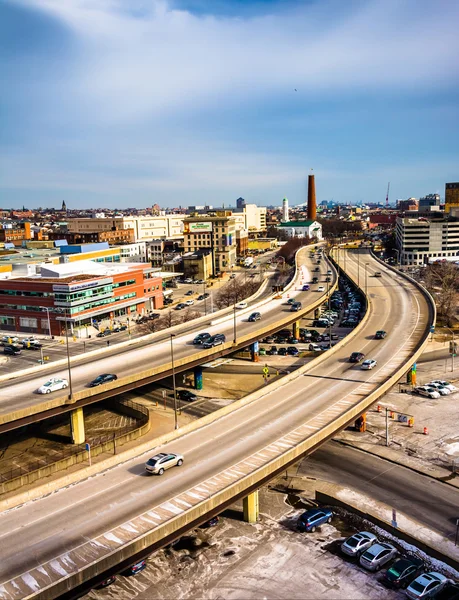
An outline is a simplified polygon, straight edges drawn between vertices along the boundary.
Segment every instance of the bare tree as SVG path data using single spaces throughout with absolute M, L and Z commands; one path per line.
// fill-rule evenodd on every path
M 260 287 L 260 282 L 256 282 L 251 279 L 243 282 L 236 279 L 229 282 L 229 284 L 222 289 L 215 295 L 214 300 L 217 308 L 225 308 L 233 305 L 254 294 L 256 290 Z
M 452 326 L 456 320 L 456 316 L 457 304 L 459 296 L 459 270 L 456 265 L 446 262 L 439 262 L 425 267 L 423 275 L 426 287 L 431 292 L 435 299 L 437 307 L 438 315 L 443 318 L 447 326 Z

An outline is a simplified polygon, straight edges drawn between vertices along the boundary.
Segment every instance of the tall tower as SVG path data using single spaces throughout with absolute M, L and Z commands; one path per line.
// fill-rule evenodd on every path
M 308 220 L 316 220 L 316 203 L 315 180 L 315 175 L 308 175 L 308 208 L 307 212 L 308 216 Z
M 284 222 L 288 222 L 289 220 L 289 214 L 288 199 L 286 198 L 284 198 L 282 204 L 282 221 Z
M 66 212 L 67 210 L 65 201 L 63 199 L 62 205 L 62 209 L 61 207 L 62 212 Z

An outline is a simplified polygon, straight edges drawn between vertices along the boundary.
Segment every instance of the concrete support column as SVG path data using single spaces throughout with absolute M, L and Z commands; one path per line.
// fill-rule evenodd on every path
M 300 320 L 294 322 L 292 327 L 293 335 L 294 338 L 299 339 L 300 335 L 299 331 L 300 329 Z
M 256 490 L 243 499 L 243 515 L 244 521 L 249 523 L 253 523 L 257 522 L 259 514 L 259 494 L 258 490 Z
M 194 386 L 196 390 L 202 390 L 203 388 L 203 369 L 201 366 L 198 366 L 194 367 Z
M 85 438 L 84 417 L 83 408 L 78 408 L 70 412 L 71 435 L 73 444 L 82 444 L 85 442 Z
M 320 308 L 316 308 L 314 311 L 314 319 L 318 319 L 320 316 Z
M 254 342 L 251 346 L 251 358 L 252 362 L 258 362 L 259 360 L 259 344 L 258 342 Z

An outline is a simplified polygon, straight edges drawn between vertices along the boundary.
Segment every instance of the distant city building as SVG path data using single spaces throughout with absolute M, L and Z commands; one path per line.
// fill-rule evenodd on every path
M 449 213 L 452 207 L 459 207 L 459 182 L 455 182 L 451 183 L 445 183 L 445 212 Z
M 286 222 L 285 223 L 289 221 L 289 209 L 288 200 L 287 198 L 283 198 L 282 205 L 282 222 Z
M 319 241 L 323 239 L 322 232 L 322 227 L 319 222 L 311 220 L 304 221 L 290 221 L 285 223 L 283 222 L 277 225 L 277 229 L 286 232 L 289 238 L 290 237 L 306 238 L 315 239 Z
M 397 200 L 397 209 L 401 211 L 414 211 L 418 209 L 418 200 L 415 198 L 410 198 L 406 200 Z
M 173 214 L 169 215 L 135 217 L 127 216 L 104 217 L 98 218 L 69 218 L 67 224 L 68 232 L 79 233 L 109 231 L 113 231 L 121 229 L 130 229 L 134 230 L 134 242 L 156 239 L 171 239 L 178 238 L 183 236 L 183 221 L 186 215 Z
M 406 265 L 420 265 L 425 264 L 431 259 L 438 259 L 457 256 L 459 261 L 459 220 L 445 219 L 429 220 L 425 218 L 408 218 L 398 217 L 396 223 L 396 242 L 399 253 L 400 263 Z
M 243 198 L 241 197 L 236 200 L 236 207 L 239 209 L 241 209 L 245 208 L 246 204 L 246 200 Z
M 21 246 L 23 242 L 31 239 L 31 226 L 30 222 L 5 221 L 0 223 L 0 242 L 12 243 Z

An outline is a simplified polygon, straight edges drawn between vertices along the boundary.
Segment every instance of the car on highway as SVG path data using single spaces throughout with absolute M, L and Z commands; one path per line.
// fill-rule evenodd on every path
M 257 312 L 252 312 L 248 318 L 249 323 L 250 322 L 255 322 L 261 320 L 261 313 Z
M 297 302 L 295 298 L 289 298 L 286 303 L 287 305 L 291 305 Z
M 190 296 L 194 294 L 195 293 L 191 290 L 189 290 L 183 295 L 188 296 Z
M 209 293 L 206 293 L 199 295 L 197 299 L 199 301 L 201 301 L 207 299 L 210 295 Z
M 100 338 L 108 336 L 112 334 L 112 331 L 108 328 L 104 330 L 99 332 L 96 337 Z
M 450 392 L 456 392 L 458 388 L 449 382 L 444 380 L 433 380 L 433 381 L 429 383 L 437 383 L 442 385 L 446 387 L 452 391 Z
M 359 562 L 361 566 L 371 571 L 376 571 L 398 555 L 397 549 L 391 544 L 384 542 L 379 542 L 370 546 L 360 557 Z
M 318 292 L 323 292 L 325 291 L 325 287 L 321 285 L 321 287 L 320 285 L 317 289 Z
M 300 531 L 311 532 L 316 532 L 317 527 L 325 523 L 331 523 L 333 517 L 333 513 L 330 509 L 314 508 L 308 510 L 301 514 L 297 522 L 297 526 Z
M 176 390 L 177 398 L 188 402 L 192 402 L 198 399 L 198 396 L 192 392 L 188 390 Z
M 406 588 L 414 579 L 420 575 L 424 567 L 424 562 L 416 557 L 404 557 L 395 561 L 391 567 L 385 571 L 383 578 L 383 582 L 387 587 L 402 588 Z
M 17 346 L 13 344 L 5 344 L 4 347 L 4 354 L 13 356 L 18 355 L 22 353 L 21 349 Z
M 175 466 L 180 466 L 183 464 L 184 458 L 181 454 L 165 453 L 159 453 L 148 460 L 145 465 L 145 468 L 148 473 L 154 474 L 161 475 L 168 469 Z
M 175 310 L 181 310 L 185 309 L 187 305 L 184 303 L 179 303 L 175 306 Z
M 352 352 L 349 358 L 349 362 L 353 363 L 357 363 L 364 359 L 365 356 L 364 353 L 360 352 Z
M 451 389 L 439 383 L 431 382 L 427 384 L 426 383 L 427 387 L 432 388 L 440 392 L 441 395 L 448 395 L 452 393 Z
M 224 334 L 216 334 L 212 336 L 202 344 L 204 349 L 209 349 L 222 344 L 226 342 L 226 338 Z
M 354 557 L 358 556 L 369 548 L 370 546 L 378 541 L 376 535 L 370 532 L 363 531 L 355 534 L 347 538 L 341 545 L 341 551 L 345 554 L 349 556 Z
M 326 276 L 325 278 L 325 282 L 329 283 L 330 281 L 331 283 L 331 278 L 330 276 Z
M 204 343 L 204 342 L 208 340 L 212 337 L 210 333 L 205 332 L 198 334 L 193 340 L 193 344 L 195 345 L 199 345 Z
M 41 386 L 36 390 L 41 394 L 45 394 L 67 388 L 69 384 L 67 380 L 63 378 L 51 378 Z
M 309 291 L 310 287 L 309 284 L 304 284 L 302 287 L 302 291 Z
M 89 385 L 90 387 L 94 387 L 117 380 L 117 375 L 113 374 L 101 374 L 93 380 L 91 381 Z
M 374 277 L 380 278 L 381 276 L 382 278 L 382 273 L 378 271 L 374 273 Z
M 142 571 L 147 567 L 147 563 L 146 560 L 141 560 L 136 563 L 132 565 L 127 569 L 120 573 L 124 576 L 132 576 Z
M 327 275 L 332 275 L 332 270 L 330 269 L 327 270 Z
M 377 361 L 373 359 L 366 359 L 361 365 L 361 369 L 364 370 L 370 370 L 377 366 Z
M 236 309 L 243 309 L 247 308 L 248 305 L 247 302 L 243 301 L 238 303 L 235 306 Z
M 379 339 L 377 340 L 383 339 L 387 336 L 386 331 L 382 330 L 377 330 L 375 334 L 375 339 Z
M 431 388 L 427 386 L 418 386 L 414 388 L 413 392 L 420 395 L 424 397 L 427 397 L 433 399 L 437 399 L 441 397 L 441 396 L 440 392 L 433 388 Z
M 193 299 L 189 299 L 185 301 L 186 306 L 190 306 L 194 305 L 194 301 Z
M 435 597 L 446 585 L 449 579 L 442 574 L 437 572 L 429 572 L 420 575 L 410 584 L 406 590 L 406 596 L 413 600 L 422 600 Z
M 302 308 L 302 303 L 300 302 L 295 302 L 290 305 L 290 311 L 293 312 L 297 312 L 301 310 Z

